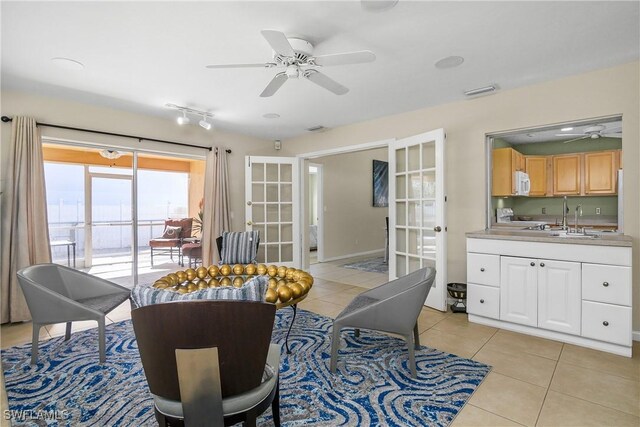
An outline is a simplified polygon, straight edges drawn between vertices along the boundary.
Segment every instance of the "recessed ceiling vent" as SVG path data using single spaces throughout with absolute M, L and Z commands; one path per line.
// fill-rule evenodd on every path
M 318 125 L 318 126 L 307 128 L 306 130 L 310 132 L 322 132 L 327 130 L 329 129 L 321 125 Z

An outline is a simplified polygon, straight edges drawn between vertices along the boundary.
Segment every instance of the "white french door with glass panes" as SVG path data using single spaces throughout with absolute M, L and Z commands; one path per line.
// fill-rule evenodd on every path
M 446 310 L 446 283 L 447 279 L 446 240 L 447 231 L 446 222 L 446 189 L 444 175 L 444 129 L 438 129 L 433 131 L 397 140 L 389 145 L 389 227 L 390 231 L 389 242 L 390 247 L 389 270 L 390 280 L 400 277 L 426 266 L 436 267 L 436 278 L 425 304 L 439 310 Z
M 245 197 L 246 203 L 245 218 L 247 231 L 256 230 L 260 235 L 260 243 L 258 253 L 258 262 L 269 264 L 300 267 L 301 261 L 301 242 L 299 212 L 299 159 L 290 157 L 274 157 L 246 156 L 245 185 Z

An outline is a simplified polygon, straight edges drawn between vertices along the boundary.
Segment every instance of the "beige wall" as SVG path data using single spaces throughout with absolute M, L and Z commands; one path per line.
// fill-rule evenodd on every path
M 640 253 L 638 246 L 640 234 L 640 110 L 640 69 L 637 62 L 517 89 L 501 91 L 493 95 L 410 112 L 337 128 L 321 133 L 306 135 L 286 141 L 282 146 L 289 155 L 392 138 L 400 138 L 443 127 L 447 133 L 446 150 L 446 176 L 448 188 L 448 279 L 452 282 L 466 280 L 465 232 L 484 229 L 486 213 L 486 194 L 485 135 L 489 133 L 617 114 L 623 114 L 623 147 L 625 162 L 624 186 L 625 233 L 633 237 L 634 255 L 633 291 L 634 309 L 634 330 L 640 331 Z
M 233 230 L 244 230 L 244 175 L 245 155 L 278 155 L 271 141 L 216 130 L 208 132 L 197 126 L 182 127 L 170 120 L 89 105 L 61 99 L 48 98 L 30 94 L 6 91 L 1 93 L 1 114 L 9 116 L 24 115 L 34 117 L 41 122 L 147 137 L 185 143 L 207 145 L 215 145 L 231 149 L 233 153 L 229 155 L 230 197 Z M 204 155 L 205 150 L 130 139 L 41 127 L 43 136 L 60 138 L 79 141 L 99 143 L 119 148 L 133 148 L 157 150 L 169 154 L 187 154 Z M 0 168 L 1 190 L 6 186 L 6 170 L 11 130 L 11 124 L 1 124 Z M 200 197 L 194 195 L 196 210 Z
M 311 161 L 323 165 L 323 206 L 319 206 L 319 210 L 324 210 L 324 256 L 325 260 L 359 253 L 384 250 L 385 236 L 385 218 L 388 214 L 388 208 L 372 207 L 372 163 L 373 159 L 386 161 L 388 156 L 387 148 L 378 149 L 315 158 Z

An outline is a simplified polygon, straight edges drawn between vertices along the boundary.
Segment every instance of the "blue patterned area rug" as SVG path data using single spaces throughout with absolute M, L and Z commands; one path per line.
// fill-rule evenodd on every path
M 376 257 L 374 258 L 366 259 L 361 261 L 352 263 L 345 264 L 341 267 L 347 268 L 370 272 L 381 273 L 388 273 L 388 263 L 384 263 L 384 257 Z
M 418 379 L 412 379 L 408 369 L 408 357 L 404 341 L 377 333 L 363 331 L 358 339 L 346 328 L 343 333 L 343 340 L 338 362 L 339 374 L 331 375 L 329 371 L 331 319 L 300 309 L 289 339 L 292 355 L 283 354 L 280 370 L 280 399 L 282 424 L 286 426 L 315 425 L 319 426 L 410 425 L 448 426 L 490 370 L 490 366 L 425 347 L 416 352 Z M 67 343 L 61 337 L 42 342 L 39 363 L 30 367 L 30 346 L 24 345 L 1 351 L 9 406 L 13 416 L 13 425 L 120 426 L 156 426 L 152 402 L 139 357 L 131 322 L 125 321 L 107 326 L 107 361 L 103 366 L 97 362 L 97 329 L 75 333 Z M 292 311 L 285 309 L 278 312 L 273 340 L 283 344 Z M 269 409 L 259 420 L 260 426 L 273 426 Z

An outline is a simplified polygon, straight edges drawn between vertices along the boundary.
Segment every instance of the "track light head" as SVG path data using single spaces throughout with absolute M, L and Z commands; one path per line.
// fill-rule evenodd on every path
M 177 118 L 177 123 L 180 125 L 185 125 L 190 123 L 190 119 L 186 116 L 186 111 L 182 110 L 183 115 Z
M 213 126 L 212 123 L 206 121 L 206 116 L 203 116 L 203 119 L 199 121 L 199 126 L 207 130 L 211 130 Z

